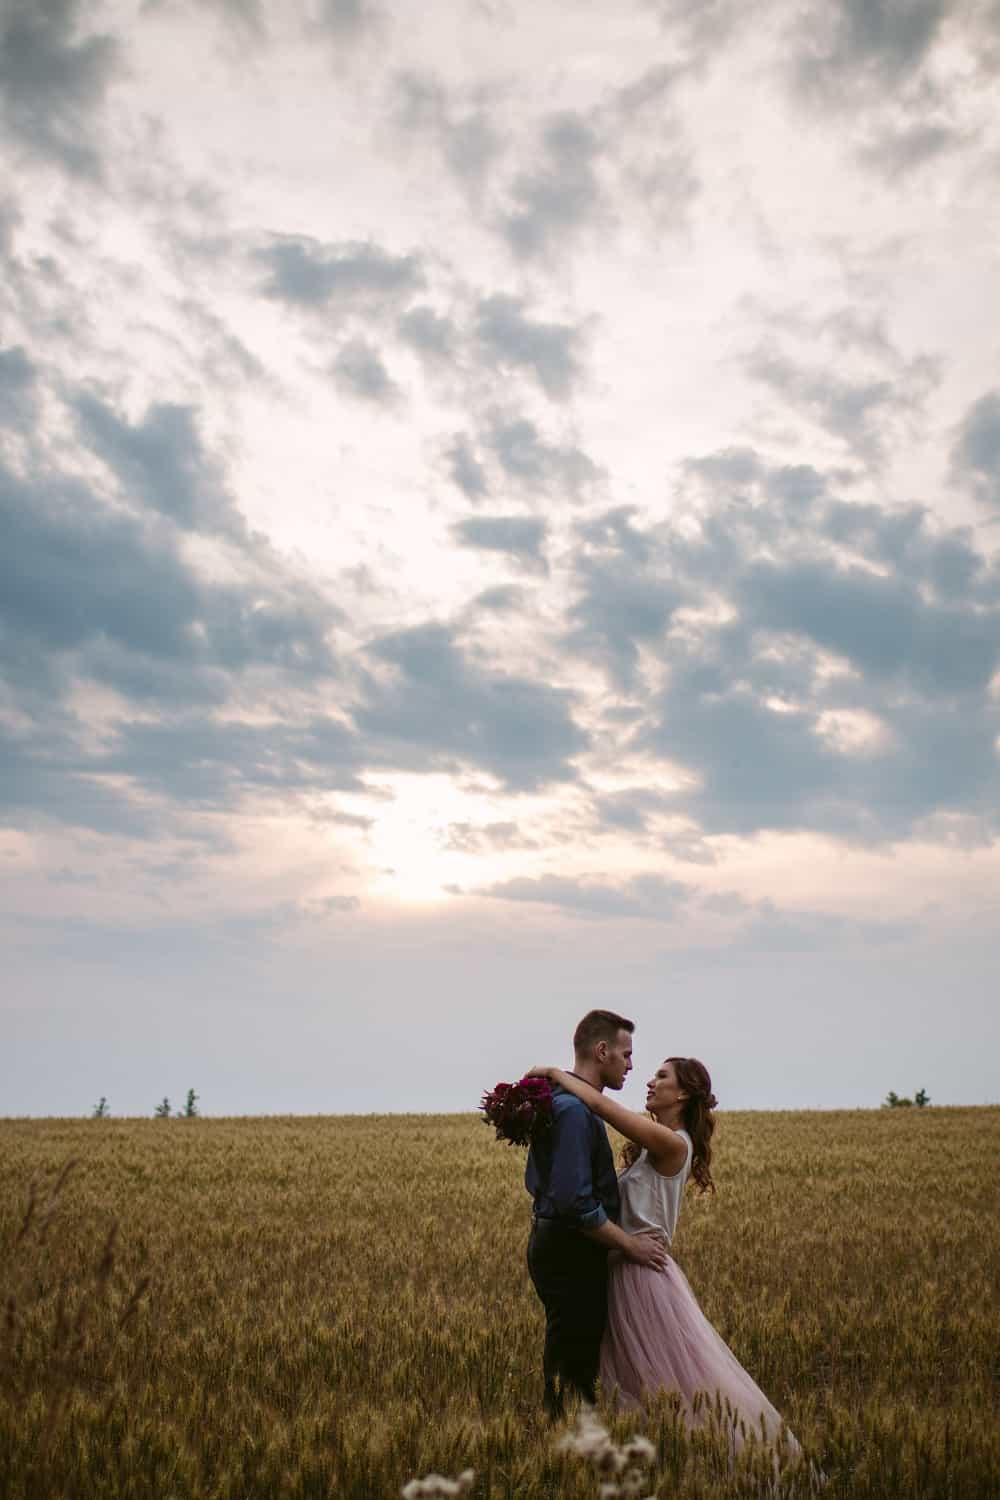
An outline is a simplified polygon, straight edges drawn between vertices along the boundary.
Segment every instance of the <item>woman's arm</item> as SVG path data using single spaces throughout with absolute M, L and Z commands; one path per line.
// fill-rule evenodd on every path
M 680 1170 L 686 1159 L 687 1143 L 673 1130 L 656 1122 L 647 1114 L 628 1109 L 575 1075 L 555 1067 L 532 1068 L 527 1076 L 543 1076 L 580 1099 L 596 1114 L 629 1140 L 646 1149 L 655 1162 L 671 1171 Z

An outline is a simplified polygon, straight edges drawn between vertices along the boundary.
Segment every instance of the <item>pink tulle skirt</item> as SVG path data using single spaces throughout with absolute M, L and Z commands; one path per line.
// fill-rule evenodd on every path
M 689 1421 L 695 1426 L 707 1421 L 719 1395 L 724 1411 L 727 1404 L 734 1447 L 739 1449 L 751 1429 L 773 1442 L 779 1437 L 782 1419 L 703 1314 L 685 1276 L 669 1257 L 666 1270 L 660 1273 L 625 1259 L 610 1266 L 608 1319 L 601 1352 L 600 1377 L 604 1393 L 629 1409 L 641 1406 L 643 1397 L 662 1390 L 679 1392 Z M 790 1454 L 798 1451 L 798 1444 L 787 1430 L 785 1441 Z M 695 1404 L 694 1397 L 699 1391 L 708 1397 Z

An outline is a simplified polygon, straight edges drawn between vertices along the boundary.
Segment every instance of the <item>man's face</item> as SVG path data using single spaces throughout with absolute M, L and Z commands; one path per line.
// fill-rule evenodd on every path
M 605 1043 L 599 1044 L 604 1054 L 600 1059 L 603 1083 L 605 1087 L 615 1090 L 621 1089 L 628 1074 L 632 1068 L 632 1035 L 623 1028 L 618 1031 L 615 1042 L 611 1045 Z

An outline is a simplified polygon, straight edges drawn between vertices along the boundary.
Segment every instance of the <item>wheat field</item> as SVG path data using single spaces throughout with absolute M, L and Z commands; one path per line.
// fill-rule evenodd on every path
M 396 1496 L 413 1477 L 474 1470 L 471 1497 L 597 1496 L 608 1476 L 557 1445 L 558 1434 L 540 1417 L 542 1316 L 523 1263 L 529 1211 L 520 1152 L 498 1144 L 474 1115 L 161 1120 L 0 1121 L 0 1239 L 4 1304 L 0 1385 L 0 1490 L 6 1500 L 226 1499 Z M 752 1447 L 734 1466 L 718 1423 L 690 1433 L 668 1395 L 639 1420 L 602 1413 L 617 1441 L 642 1429 L 655 1445 L 641 1494 L 708 1500 L 763 1494 L 958 1500 L 1000 1495 L 998 1284 L 1000 1277 L 1000 1108 L 722 1114 L 717 1139 L 717 1199 L 688 1198 L 674 1250 L 706 1312 L 805 1444 L 807 1458 L 775 1475 L 773 1457 Z

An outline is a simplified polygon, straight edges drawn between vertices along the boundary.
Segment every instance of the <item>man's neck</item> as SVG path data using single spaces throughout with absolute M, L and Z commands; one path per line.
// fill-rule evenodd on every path
M 601 1077 L 599 1066 L 592 1060 L 575 1059 L 573 1067 L 570 1071 L 576 1077 L 581 1079 L 600 1091 L 604 1090 L 604 1083 Z

